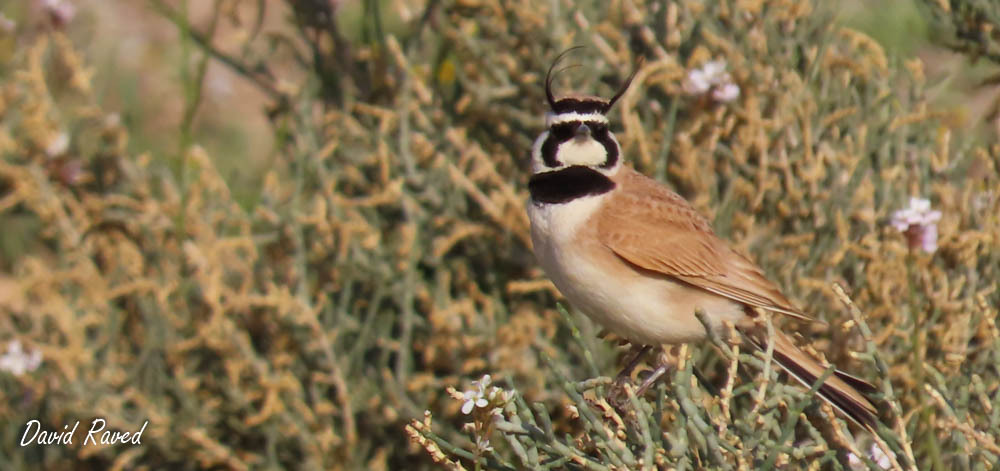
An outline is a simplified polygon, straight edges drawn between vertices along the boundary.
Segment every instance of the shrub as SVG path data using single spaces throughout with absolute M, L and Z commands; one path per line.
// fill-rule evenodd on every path
M 5 336 L 43 354 L 41 368 L 18 376 L 2 373 L 0 455 L 4 468 L 114 467 L 367 469 L 480 468 L 684 469 L 852 466 L 851 455 L 878 469 L 868 455 L 875 441 L 903 468 L 984 469 L 998 462 L 997 382 L 998 174 L 1000 148 L 967 138 L 957 117 L 930 101 L 921 61 L 889 58 L 869 36 L 834 23 L 827 7 L 803 1 L 583 5 L 482 0 L 412 4 L 363 2 L 358 12 L 321 1 L 220 7 L 209 30 L 189 24 L 183 10 L 152 1 L 195 51 L 196 65 L 218 60 L 267 93 L 279 156 L 243 202 L 217 170 L 217 161 L 196 145 L 185 146 L 175 163 L 128 149 L 130 130 L 105 109 L 90 87 L 94 71 L 59 27 L 23 37 L 3 70 L 0 122 L 0 219 L 4 225 L 0 315 Z M 672 350 L 673 376 L 621 414 L 605 402 L 606 376 L 615 372 L 619 350 L 583 317 L 558 309 L 558 295 L 532 259 L 525 211 L 528 152 L 545 108 L 540 78 L 557 52 L 579 43 L 588 47 L 572 58 L 582 66 L 560 76 L 559 89 L 608 95 L 642 56 L 647 61 L 611 117 L 626 155 L 642 171 L 668 182 L 714 220 L 717 231 L 750 254 L 793 299 L 829 326 L 795 325 L 812 348 L 879 387 L 885 425 L 876 435 L 850 429 L 759 357 L 719 341 Z M 141 446 L 18 447 L 28 419 L 37 418 L 49 428 L 96 417 L 124 431 L 150 420 Z M 911 247 L 889 218 L 913 196 L 928 198 L 942 214 L 934 253 Z M 684 92 L 685 77 L 708 61 L 724 61 L 740 97 L 725 103 Z M 462 413 L 465 389 L 488 372 L 501 390 L 468 416 Z M 240 47 L 221 48 L 214 35 L 223 21 L 246 30 Z M 203 75 L 187 74 L 185 107 L 197 109 Z M 252 19 L 283 15 L 288 23 L 272 31 Z

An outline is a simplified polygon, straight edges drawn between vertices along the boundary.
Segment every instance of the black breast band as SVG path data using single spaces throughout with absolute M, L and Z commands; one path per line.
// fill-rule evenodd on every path
M 529 190 L 534 203 L 556 204 L 566 203 L 581 197 L 602 194 L 615 189 L 615 183 L 601 172 L 585 166 L 571 166 L 560 170 L 536 174 L 532 176 L 529 182 Z

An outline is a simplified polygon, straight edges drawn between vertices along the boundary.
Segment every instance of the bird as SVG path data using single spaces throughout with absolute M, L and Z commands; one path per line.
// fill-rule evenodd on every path
M 533 250 L 539 265 L 569 303 L 598 324 L 629 341 L 638 352 L 620 376 L 627 374 L 650 347 L 698 342 L 708 338 L 707 327 L 724 336 L 730 324 L 755 348 L 773 351 L 772 360 L 805 386 L 810 388 L 829 368 L 797 347 L 791 336 L 774 327 L 772 336 L 760 324 L 761 310 L 804 320 L 814 320 L 793 304 L 751 259 L 736 251 L 730 243 L 716 235 L 707 219 L 676 191 L 626 165 L 620 144 L 609 127 L 608 112 L 629 88 L 639 64 L 610 99 L 576 93 L 556 98 L 552 92 L 553 69 L 572 48 L 559 55 L 550 66 L 544 84 L 548 107 L 544 129 L 531 148 L 531 174 L 528 184 L 530 198 L 527 207 Z M 838 370 L 827 377 L 816 393 L 855 423 L 870 428 L 877 422 L 877 410 L 865 395 L 875 391 L 874 385 Z M 650 383 L 649 378 L 640 389 L 643 393 Z M 704 324 L 695 312 L 703 312 Z

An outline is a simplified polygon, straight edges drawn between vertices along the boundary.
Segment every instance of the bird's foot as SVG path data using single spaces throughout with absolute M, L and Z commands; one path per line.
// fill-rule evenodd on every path
M 629 395 L 625 385 L 632 385 L 635 397 L 641 397 L 661 378 L 671 369 L 672 365 L 666 357 L 657 357 L 657 366 L 645 377 L 636 390 L 632 378 L 632 373 L 650 347 L 645 346 L 641 348 L 633 348 L 633 351 L 638 350 L 634 357 L 628 363 L 625 368 L 615 379 L 608 392 L 607 401 L 620 413 L 626 412 L 629 401 Z

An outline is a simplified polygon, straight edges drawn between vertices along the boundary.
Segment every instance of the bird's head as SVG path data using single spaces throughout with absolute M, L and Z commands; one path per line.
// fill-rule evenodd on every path
M 609 128 L 607 113 L 628 88 L 635 74 L 632 73 L 614 96 L 608 100 L 593 96 L 569 95 L 556 99 L 552 91 L 552 81 L 559 71 L 553 72 L 556 66 L 565 55 L 578 48 L 572 48 L 560 54 L 549 69 L 545 81 L 545 90 L 550 109 L 545 120 L 547 129 L 536 139 L 532 151 L 532 173 L 536 174 L 558 170 L 573 166 L 587 166 L 608 175 L 616 173 L 621 164 L 619 143 Z

